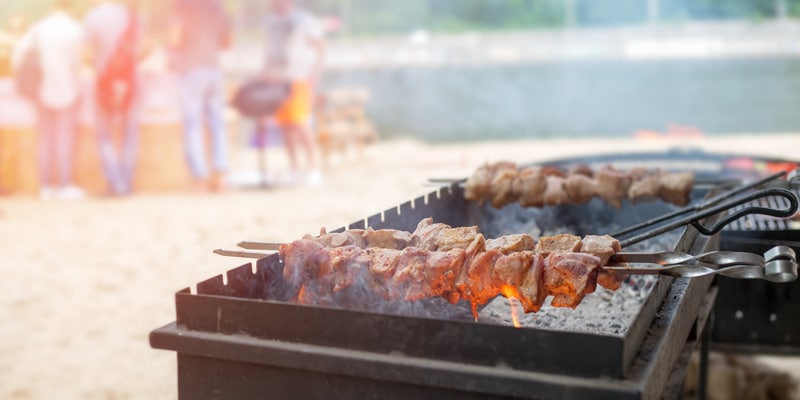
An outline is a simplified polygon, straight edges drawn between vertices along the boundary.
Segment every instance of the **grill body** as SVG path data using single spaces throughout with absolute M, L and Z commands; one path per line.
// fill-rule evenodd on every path
M 367 306 L 354 305 L 343 308 L 298 305 L 287 302 L 279 258 L 274 255 L 227 272 L 225 281 L 221 275 L 197 284 L 197 294 L 185 289 L 176 294 L 176 321 L 150 333 L 152 347 L 178 351 L 179 393 L 181 399 L 233 399 L 259 397 L 325 399 L 335 398 L 538 399 L 573 398 L 621 399 L 660 398 L 671 382 L 680 382 L 669 374 L 683 375 L 673 367 L 694 348 L 704 325 L 703 305 L 712 301 L 711 278 L 677 280 L 661 277 L 642 306 L 633 324 L 619 336 L 514 327 L 470 321 L 467 313 L 453 313 L 454 306 L 435 301 L 422 302 L 428 317 L 385 309 L 376 313 Z M 420 219 L 427 217 L 453 225 L 477 225 L 489 236 L 499 235 L 506 223 L 497 223 L 498 219 L 535 218 L 545 224 L 566 221 L 576 234 L 608 232 L 608 228 L 664 213 L 668 206 L 658 203 L 624 207 L 620 212 L 597 201 L 584 206 L 496 210 L 464 201 L 461 189 L 452 185 L 354 223 L 348 228 L 389 228 L 412 230 Z M 703 237 L 692 228 L 682 230 L 672 248 L 696 254 L 717 249 L 716 237 Z
M 720 350 L 753 353 L 800 354 L 800 322 L 796 318 L 800 296 L 800 282 L 780 283 L 770 283 L 762 281 L 745 281 L 725 279 L 718 282 L 719 298 L 714 309 L 714 323 L 712 333 L 713 347 Z M 796 252 L 800 251 L 800 222 L 751 216 L 746 219 L 733 224 L 721 233 L 721 249 L 750 252 L 760 254 L 776 245 L 791 246 Z

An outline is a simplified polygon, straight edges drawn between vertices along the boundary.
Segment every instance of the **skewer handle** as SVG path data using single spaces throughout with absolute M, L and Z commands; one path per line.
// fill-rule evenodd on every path
M 272 254 L 263 253 L 234 250 L 217 249 L 212 252 L 215 254 L 225 256 L 245 258 L 256 259 L 260 259 L 268 256 Z
M 643 261 L 648 259 L 648 253 L 617 253 L 622 257 L 612 256 L 612 262 L 620 262 L 620 265 L 607 265 L 603 269 L 625 274 L 658 274 L 684 278 L 695 278 L 715 274 L 738 279 L 762 279 L 773 282 L 790 282 L 796 280 L 798 276 L 798 267 L 795 252 L 788 246 L 776 246 L 764 253 L 764 257 L 750 253 L 722 251 L 705 253 L 694 257 L 687 254 L 674 252 L 650 253 L 650 263 Z M 665 260 L 675 261 L 685 259 L 685 255 L 692 259 L 673 264 L 664 264 Z M 624 263 L 620 260 L 629 260 Z
M 240 241 L 237 246 L 244 249 L 254 250 L 278 251 L 281 244 L 282 243 L 266 242 Z

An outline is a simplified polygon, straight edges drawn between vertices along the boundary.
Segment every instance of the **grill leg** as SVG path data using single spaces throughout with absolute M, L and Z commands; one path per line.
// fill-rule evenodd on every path
M 697 396 L 698 400 L 707 400 L 707 389 L 708 367 L 711 331 L 713 324 L 714 313 L 712 309 L 705 327 L 702 331 L 700 339 L 699 351 L 698 390 Z

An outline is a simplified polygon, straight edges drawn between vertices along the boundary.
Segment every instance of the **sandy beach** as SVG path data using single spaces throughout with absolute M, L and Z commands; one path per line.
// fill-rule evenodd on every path
M 152 329 L 174 320 L 173 292 L 247 262 L 210 253 L 214 248 L 233 248 L 238 240 L 286 241 L 324 227 L 335 228 L 433 190 L 423 184 L 428 177 L 464 177 L 484 161 L 507 159 L 525 163 L 568 156 L 629 151 L 660 151 L 676 146 L 701 148 L 708 151 L 794 158 L 800 145 L 800 135 L 753 134 L 688 140 L 637 140 L 630 138 L 472 142 L 459 144 L 433 145 L 407 140 L 390 140 L 369 147 L 359 159 L 347 161 L 327 172 L 323 183 L 317 187 L 285 187 L 262 190 L 233 190 L 220 195 L 171 194 L 167 195 L 139 195 L 123 199 L 89 199 L 73 202 L 42 201 L 35 198 L 0 197 L 0 305 L 0 399 L 177 399 L 175 353 L 150 349 L 147 336 Z

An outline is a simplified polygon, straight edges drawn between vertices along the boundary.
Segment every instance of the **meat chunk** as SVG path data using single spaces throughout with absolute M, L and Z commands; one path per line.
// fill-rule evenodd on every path
M 628 173 L 631 177 L 633 182 L 634 182 L 659 172 L 658 170 L 654 171 L 649 170 L 641 167 L 636 167 L 629 170 Z
M 646 174 L 639 177 L 632 182 L 629 188 L 628 195 L 629 200 L 633 203 L 648 201 L 652 201 L 658 199 L 660 194 L 660 173 L 652 173 L 650 174 Z
M 596 181 L 588 176 L 581 174 L 571 174 L 566 178 L 565 185 L 565 189 L 569 202 L 575 204 L 582 204 L 587 202 L 597 195 L 598 190 Z
M 473 173 L 467 180 L 464 186 L 464 195 L 467 200 L 478 202 L 482 204 L 488 197 L 492 182 L 494 172 L 494 168 L 488 164 L 484 164 L 476 169 Z
M 431 217 L 427 217 L 429 218 L 424 218 L 419 221 L 415 229 L 415 232 L 419 231 L 423 229 L 432 225 L 433 225 L 433 218 Z
M 660 189 L 659 194 L 662 200 L 680 206 L 686 206 L 690 201 L 692 188 L 694 184 L 694 173 L 690 172 L 681 173 L 663 174 L 660 178 Z
M 456 279 L 454 285 L 454 290 L 446 295 L 447 299 L 452 303 L 456 303 L 459 299 L 470 299 L 471 295 L 470 283 L 468 274 L 470 270 L 471 266 L 480 255 L 485 253 L 486 248 L 485 245 L 486 242 L 483 235 L 479 234 L 465 249 L 464 263 L 460 271 L 459 275 Z
M 318 266 L 319 275 L 318 280 L 321 284 L 321 288 L 328 289 L 332 294 L 348 288 L 353 284 L 356 275 L 359 274 L 362 267 L 366 267 L 358 262 L 360 254 L 365 251 L 356 246 L 350 245 L 341 247 L 331 248 L 321 250 L 316 259 Z
M 450 226 L 442 223 L 433 223 L 431 218 L 428 218 L 421 220 L 414 232 L 411 235 L 411 239 L 409 243 L 409 247 L 416 247 L 428 250 L 435 250 L 437 245 L 436 239 L 440 231 L 451 228 Z
M 411 296 L 416 297 L 416 294 L 421 294 L 423 284 L 426 279 L 425 268 L 426 270 L 426 262 L 429 252 L 425 250 L 411 247 L 400 251 L 395 272 L 389 284 L 388 283 L 390 298 L 395 300 L 402 299 L 410 299 Z
M 496 208 L 500 208 L 517 200 L 513 190 L 513 184 L 517 174 L 517 170 L 514 164 L 498 166 L 495 171 L 489 192 L 489 198 L 492 206 Z
M 533 258 L 533 252 L 518 252 L 502 256 L 496 260 L 492 273 L 493 286 L 498 292 L 503 285 L 508 285 L 517 288 L 522 284 L 526 272 L 531 265 Z
M 386 283 L 394 276 L 399 258 L 400 250 L 381 248 L 377 247 L 375 248 L 366 248 L 359 256 L 358 261 L 359 265 L 366 265 L 367 273 L 364 280 L 372 293 L 386 300 L 390 299 L 389 289 Z
M 572 166 L 569 170 L 569 175 L 582 175 L 591 178 L 594 176 L 594 172 L 590 166 L 583 164 L 578 165 Z
M 544 204 L 549 205 L 558 205 L 567 203 L 569 199 L 565 187 L 565 178 L 553 175 L 546 177 L 546 189 L 543 198 Z
M 623 171 L 619 171 L 610 167 L 606 167 L 595 173 L 595 178 L 597 185 L 598 196 L 617 209 L 621 208 L 622 200 L 628 196 L 629 188 L 632 182 L 630 174 Z
M 597 281 L 597 272 L 601 265 L 598 257 L 589 254 L 579 253 L 551 253 L 548 258 L 544 274 L 544 287 L 554 297 L 550 304 L 556 307 L 566 307 L 575 308 L 582 300 L 587 292 L 593 291 Z
M 434 244 L 435 248 L 429 250 L 446 251 L 457 248 L 462 249 L 466 248 L 479 234 L 478 226 L 471 226 L 469 227 L 464 227 L 448 228 L 439 230 L 434 240 Z
M 547 181 L 540 168 L 534 167 L 526 167 L 519 171 L 513 185 L 513 191 L 522 207 L 540 207 L 544 205 L 544 195 L 547 185 Z
M 342 232 L 326 233 L 323 230 L 319 236 L 315 238 L 309 235 L 304 236 L 304 239 L 310 239 L 315 240 L 326 247 L 340 247 L 353 245 L 361 248 L 365 247 L 364 230 L 355 229 Z
M 582 245 L 582 252 L 594 255 L 601 259 L 601 265 L 607 264 L 610 258 L 622 249 L 618 240 L 608 235 L 599 236 L 593 235 L 588 235 L 583 238 Z M 614 272 L 601 269 L 598 274 L 597 283 L 604 288 L 611 290 L 615 290 L 619 288 L 621 284 L 621 276 Z
M 586 235 L 582 241 L 582 245 L 581 252 L 591 254 L 598 257 L 601 261 L 601 265 L 605 265 L 612 256 L 622 250 L 618 240 L 608 235 L 599 236 L 597 235 Z
M 376 247 L 400 250 L 407 247 L 411 241 L 411 235 L 409 232 L 391 229 L 387 229 L 375 230 L 369 229 L 362 234 L 366 245 L 360 247 Z
M 493 249 L 476 254 L 468 266 L 466 282 L 463 282 L 464 288 L 464 297 L 475 305 L 482 304 L 487 302 L 498 295 L 498 291 L 494 284 L 492 274 L 492 270 L 495 264 L 503 255 L 499 250 Z
M 375 278 L 384 281 L 390 279 L 395 273 L 400 254 L 400 250 L 381 248 L 368 248 L 364 250 L 363 256 L 365 256 L 368 263 L 368 268 L 371 275 L 375 276 Z
M 318 265 L 315 259 L 317 253 L 324 249 L 323 245 L 312 239 L 300 239 L 290 243 L 282 244 L 279 248 L 279 252 L 284 262 L 283 276 L 286 281 L 294 285 L 298 285 L 302 283 L 315 278 L 318 274 Z
M 566 178 L 567 174 L 566 175 L 565 171 L 558 167 L 552 166 L 544 166 L 542 167 L 541 168 L 541 172 L 545 177 L 549 177 L 553 176 L 555 177 Z
M 567 234 L 561 234 L 554 236 L 546 236 L 540 237 L 539 241 L 536 246 L 536 251 L 543 253 L 553 253 L 576 252 L 580 252 L 582 247 L 582 242 L 580 237 L 578 236 Z
M 548 295 L 544 285 L 544 279 L 545 260 L 541 254 L 532 252 L 524 252 L 531 255 L 531 264 L 524 275 L 522 283 L 518 289 L 520 296 L 519 300 L 522 305 L 525 312 L 538 312 Z
M 410 290 L 406 292 L 405 300 L 420 300 L 425 298 L 443 295 L 452 288 L 463 267 L 465 258 L 465 253 L 464 249 L 458 248 L 447 251 L 443 251 L 431 252 L 427 255 L 426 260 L 424 273 L 426 278 L 423 281 L 411 286 Z
M 532 236 L 525 234 L 513 234 L 511 235 L 505 235 L 498 238 L 486 240 L 486 249 L 498 249 L 504 254 L 509 254 L 515 252 L 535 250 L 535 240 Z
M 598 274 L 597 283 L 601 286 L 607 289 L 614 291 L 618 289 L 621 285 L 623 279 L 622 275 L 612 271 L 601 269 Z

